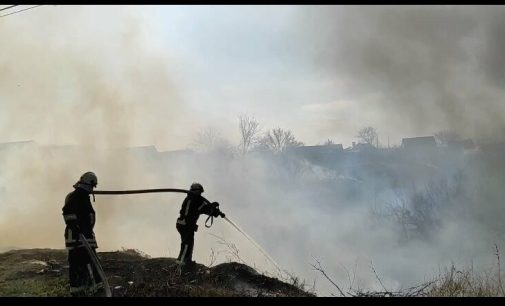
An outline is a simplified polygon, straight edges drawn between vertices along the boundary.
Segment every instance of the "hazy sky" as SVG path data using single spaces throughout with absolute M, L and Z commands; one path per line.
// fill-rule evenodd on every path
M 189 105 L 210 115 L 222 118 L 219 124 L 223 130 L 236 123 L 236 114 L 246 112 L 255 115 L 266 127 L 279 126 L 292 129 L 299 138 L 309 144 L 319 143 L 329 138 L 349 144 L 360 127 L 370 124 L 378 129 L 382 144 L 390 135 L 391 143 L 398 143 L 402 137 L 429 135 L 442 129 L 455 129 L 469 137 L 492 138 L 503 131 L 503 114 L 505 110 L 501 101 L 503 74 L 497 66 L 503 61 L 499 55 L 503 47 L 501 7 L 401 6 L 229 6 L 192 7 L 162 7 L 159 13 L 160 27 L 166 32 L 168 48 L 187 60 L 180 71 L 188 88 L 183 91 Z
M 309 59 L 301 57 L 296 48 L 301 41 L 291 31 L 299 10 L 296 6 L 210 6 L 200 7 L 178 6 L 165 6 L 160 8 L 156 15 L 158 26 L 162 29 L 166 46 L 178 59 L 177 78 L 187 103 L 198 116 L 202 116 L 210 121 L 202 120 L 201 125 L 217 126 L 223 135 L 231 130 L 232 137 L 237 137 L 237 115 L 245 113 L 255 116 L 263 125 L 265 129 L 278 126 L 293 130 L 301 138 L 306 138 L 308 142 L 325 141 L 324 135 L 320 137 L 312 129 L 316 118 L 311 118 L 305 109 L 307 105 L 323 101 L 331 96 L 324 83 L 311 71 L 312 63 Z
M 486 139 L 502 134 L 504 127 L 502 53 L 504 49 L 502 7 L 441 6 L 74 6 L 45 6 L 3 18 L 0 24 L 1 49 L 0 71 L 9 81 L 1 85 L 0 103 L 10 106 L 1 115 L 0 141 L 31 139 L 45 143 L 70 143 L 73 138 L 61 133 L 76 124 L 60 124 L 58 118 L 75 112 L 68 107 L 71 99 L 79 109 L 86 110 L 92 102 L 94 110 L 109 114 L 94 135 L 112 130 L 110 118 L 119 119 L 114 129 L 126 130 L 127 145 L 156 145 L 162 149 L 179 149 L 187 146 L 199 130 L 212 126 L 233 144 L 238 143 L 237 116 L 244 113 L 256 116 L 264 130 L 275 127 L 290 129 L 305 144 L 323 143 L 328 138 L 349 145 L 360 127 L 371 125 L 378 129 L 380 142 L 396 144 L 404 137 L 429 135 L 442 129 L 456 129 L 470 137 Z M 115 102 L 121 111 L 107 112 L 108 99 L 100 100 L 92 95 L 82 96 L 86 73 L 99 86 L 123 97 Z M 28 107 L 37 109 L 51 120 L 30 129 L 18 122 L 34 119 L 18 115 L 27 108 L 17 107 L 24 98 Z M 47 93 L 42 96 L 28 96 L 26 91 Z

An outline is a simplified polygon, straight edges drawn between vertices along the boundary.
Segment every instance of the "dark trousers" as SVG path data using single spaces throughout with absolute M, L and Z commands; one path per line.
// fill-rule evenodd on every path
M 69 272 L 69 278 L 72 295 L 85 295 L 86 291 L 93 290 L 92 285 L 101 283 L 101 280 L 97 270 L 92 263 L 89 255 L 84 247 L 78 247 L 72 249 L 68 251 Z M 94 247 L 92 251 L 96 254 Z
M 185 263 L 191 263 L 192 259 L 192 255 L 194 243 L 194 227 L 186 225 L 176 224 L 176 227 L 181 237 L 181 248 L 177 259 Z

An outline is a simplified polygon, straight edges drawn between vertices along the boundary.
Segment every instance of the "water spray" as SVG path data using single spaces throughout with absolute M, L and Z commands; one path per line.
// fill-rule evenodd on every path
M 280 266 L 269 256 L 267 252 L 248 235 L 242 230 L 236 224 L 226 217 L 223 218 L 242 234 L 262 253 L 279 271 L 281 270 Z

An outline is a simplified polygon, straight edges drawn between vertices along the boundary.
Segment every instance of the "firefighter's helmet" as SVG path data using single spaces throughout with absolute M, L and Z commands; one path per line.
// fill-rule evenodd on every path
M 88 185 L 94 187 L 96 187 L 98 182 L 97 180 L 97 176 L 92 172 L 86 172 L 81 176 L 79 182 L 77 183 Z
M 204 191 L 204 189 L 202 185 L 198 183 L 193 183 L 190 188 L 190 191 L 195 191 L 203 193 Z

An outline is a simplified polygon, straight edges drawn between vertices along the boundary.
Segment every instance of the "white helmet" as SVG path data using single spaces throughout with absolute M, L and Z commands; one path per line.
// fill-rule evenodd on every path
M 88 186 L 96 187 L 98 182 L 97 180 L 97 176 L 92 172 L 86 172 L 81 176 L 79 182 L 77 183 L 81 184 L 90 185 Z

